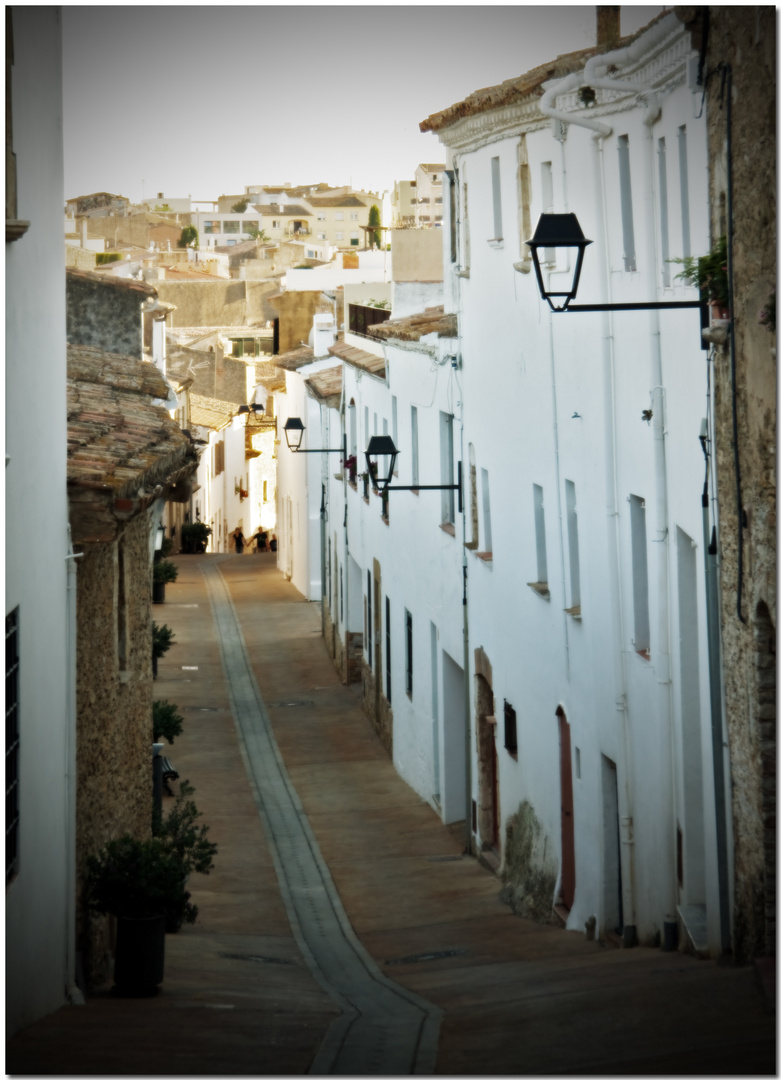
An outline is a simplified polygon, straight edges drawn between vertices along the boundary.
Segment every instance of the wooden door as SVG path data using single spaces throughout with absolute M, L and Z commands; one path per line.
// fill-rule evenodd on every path
M 563 709 L 559 707 L 556 713 L 558 718 L 560 751 L 561 821 L 561 902 L 569 910 L 574 902 L 575 884 L 574 815 L 570 727 Z

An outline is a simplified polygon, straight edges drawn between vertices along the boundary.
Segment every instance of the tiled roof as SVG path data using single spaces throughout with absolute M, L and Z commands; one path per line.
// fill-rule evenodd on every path
M 210 250 L 222 253 L 235 254 L 240 253 L 251 252 L 257 250 L 257 243 L 253 240 L 252 240 L 233 245 L 219 245 Z
M 596 48 L 593 47 L 560 56 L 520 76 L 507 80 L 499 85 L 477 90 L 462 101 L 428 117 L 419 124 L 421 132 L 438 131 L 466 117 L 520 101 L 534 91 L 541 95 L 541 87 L 544 82 L 555 77 L 561 77 L 579 69 L 587 59 L 596 54 Z
M 354 195 L 349 194 L 338 196 L 315 196 L 307 197 L 306 200 L 310 205 L 317 207 L 356 207 L 366 208 L 366 203 Z
M 93 347 L 68 345 L 67 411 L 68 431 L 67 474 L 71 527 L 75 544 L 110 541 L 116 537 L 120 521 L 139 512 L 153 500 L 170 492 L 173 485 L 184 483 L 197 467 L 197 454 L 189 438 L 170 417 L 163 407 L 153 404 L 152 398 L 167 398 L 168 388 L 154 364 L 127 356 L 107 353 Z
M 343 367 L 339 365 L 315 373 L 305 379 L 305 383 L 316 399 L 331 407 L 336 407 L 340 404 L 343 378 Z
M 281 354 L 275 355 L 272 362 L 278 367 L 287 370 L 293 371 L 302 366 L 313 362 L 315 358 L 313 349 L 308 346 L 301 346 Z
M 225 281 L 229 279 L 204 271 L 191 269 L 193 264 L 188 263 L 186 268 L 180 268 L 179 264 L 174 264 L 165 267 L 165 281 Z
M 380 357 L 342 341 L 339 341 L 328 349 L 329 354 L 334 356 L 353 366 L 358 368 L 381 379 L 385 379 L 386 375 L 385 362 L 384 358 Z
M 195 394 L 191 392 L 189 396 L 190 404 L 190 418 L 192 424 L 213 429 L 217 431 L 221 430 L 229 424 L 238 411 L 237 404 Z
M 383 340 L 419 341 L 421 337 L 436 332 L 439 337 L 456 337 L 458 332 L 456 313 L 444 313 L 444 306 L 438 306 L 403 318 L 390 319 L 367 329 L 370 336 Z
M 66 270 L 67 277 L 74 280 L 80 280 L 137 292 L 150 297 L 157 296 L 157 290 L 146 282 L 131 278 L 114 276 L 94 271 L 80 270 L 69 266 Z
M 311 216 L 311 212 L 303 206 L 296 204 L 290 205 L 268 204 L 264 204 L 258 207 L 262 214 L 267 217 L 280 216 Z

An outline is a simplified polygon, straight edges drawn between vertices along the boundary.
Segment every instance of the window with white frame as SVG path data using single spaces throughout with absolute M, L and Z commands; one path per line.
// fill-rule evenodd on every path
M 624 270 L 629 271 L 636 271 L 636 257 L 633 215 L 629 141 L 628 135 L 620 135 L 618 141 L 619 179 L 622 225 Z
M 647 545 L 645 501 L 636 495 L 629 495 L 630 511 L 634 621 L 634 646 L 637 653 L 646 659 L 650 659 L 650 631 Z
M 349 217 L 350 221 L 358 221 L 359 217 L 358 213 L 354 211 L 352 213 L 351 211 Z
M 440 457 L 441 485 L 454 485 L 453 419 L 453 415 L 440 411 Z M 441 507 L 442 525 L 455 525 L 455 494 L 453 490 L 443 490 L 441 494 L 442 500 Z
M 502 225 L 501 188 L 500 157 L 491 157 L 492 204 L 493 204 L 493 238 L 496 242 L 503 238 Z
M 579 542 L 577 508 L 575 485 L 571 480 L 565 480 L 565 497 L 569 554 L 570 582 L 570 607 L 566 609 L 568 614 L 579 617 L 581 613 L 581 594 L 579 560 Z

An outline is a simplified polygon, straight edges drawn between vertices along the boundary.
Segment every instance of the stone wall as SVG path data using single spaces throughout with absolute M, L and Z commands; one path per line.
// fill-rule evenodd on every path
M 128 832 L 140 839 L 151 835 L 151 798 L 152 690 L 149 525 L 146 514 L 129 523 L 118 543 L 90 545 L 78 560 L 77 599 L 77 828 L 76 845 L 79 948 L 88 982 L 97 983 L 105 976 L 110 942 L 106 917 L 88 918 L 82 904 L 85 858 L 99 850 L 106 841 Z
M 245 282 L 226 280 L 216 281 L 159 281 L 154 284 L 161 302 L 174 304 L 176 308 L 172 315 L 172 327 L 195 326 L 247 326 L 247 295 Z
M 89 271 L 94 271 L 96 267 L 96 261 L 97 257 L 96 252 L 66 242 L 65 248 L 66 260 L 65 258 L 66 266 Z
M 88 280 L 83 280 L 74 275 L 67 275 L 67 339 L 69 343 L 93 346 L 112 352 L 142 358 L 142 322 L 139 305 L 146 298 L 135 290 Z
M 502 877 L 503 887 L 499 897 L 511 907 L 516 915 L 542 922 L 551 922 L 555 888 L 558 875 L 558 864 L 555 854 L 555 845 L 544 833 L 531 805 L 527 802 L 522 802 L 516 813 L 510 816 L 506 823 Z
M 725 7 L 680 10 L 699 14 L 692 24 L 694 47 L 705 44 L 712 238 L 727 234 L 729 218 L 728 161 L 732 167 L 733 270 L 734 292 L 731 313 L 734 337 L 715 349 L 716 452 L 717 458 L 723 675 L 732 785 L 731 796 L 734 855 L 733 952 L 740 962 L 773 950 L 775 896 L 775 746 L 776 504 L 775 481 L 776 399 L 775 334 L 758 322 L 776 283 L 776 16 L 774 7 Z M 727 91 L 731 82 L 731 132 L 727 124 Z

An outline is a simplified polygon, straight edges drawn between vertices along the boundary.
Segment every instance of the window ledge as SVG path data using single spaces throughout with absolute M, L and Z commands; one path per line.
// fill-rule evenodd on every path
M 357 482 L 353 481 L 348 478 L 348 484 L 353 490 L 357 492 Z
M 387 527 L 389 524 L 389 517 L 384 515 L 381 515 L 381 519 Z
M 517 262 L 513 263 L 513 267 L 517 272 L 525 274 L 529 273 L 532 265 L 531 260 L 524 260 Z
M 333 478 L 338 481 L 342 481 L 344 478 L 344 474 L 340 472 L 333 474 Z
M 455 537 L 455 525 L 448 523 L 442 523 L 439 528 L 444 532 L 453 537 Z
M 478 545 L 478 540 L 469 540 L 464 545 L 467 549 L 471 551 L 476 552 Z
M 131 671 L 126 669 L 119 671 L 118 675 L 119 683 L 124 685 L 130 683 L 131 679 Z
M 496 249 L 503 249 L 504 241 L 502 237 L 490 239 L 487 242 L 490 247 Z
M 470 276 L 470 272 L 469 267 L 465 269 L 460 269 L 455 271 L 455 276 L 468 279 Z
M 477 558 L 487 563 L 492 563 L 493 555 L 491 551 L 485 551 L 483 552 L 475 552 Z
M 567 609 L 564 609 L 566 613 L 575 619 L 580 620 L 581 618 L 581 606 L 577 605 Z
M 30 227 L 30 222 L 25 220 L 6 219 L 6 242 L 12 242 L 17 240 L 24 236 Z
M 650 655 L 650 650 L 646 649 L 635 649 L 636 654 L 642 659 L 650 663 L 651 656 Z
M 527 585 L 541 597 L 547 600 L 550 600 L 550 593 L 547 582 L 528 582 Z

